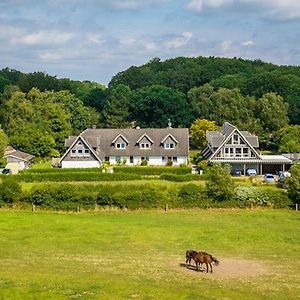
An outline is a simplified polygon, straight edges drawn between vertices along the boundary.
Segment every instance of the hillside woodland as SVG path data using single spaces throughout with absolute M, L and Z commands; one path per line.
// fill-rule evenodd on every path
M 133 66 L 113 76 L 107 87 L 99 83 L 87 81 L 76 81 L 65 78 L 61 79 L 43 72 L 25 73 L 7 68 L 0 70 L 0 152 L 8 142 L 14 147 L 33 154 L 39 158 L 61 155 L 64 150 L 63 145 L 65 137 L 76 134 L 88 127 L 124 128 L 133 126 L 148 127 L 166 127 L 169 119 L 174 127 L 193 127 L 195 132 L 202 130 L 196 126 L 211 120 L 214 126 L 219 126 L 227 120 L 242 130 L 247 130 L 258 135 L 262 149 L 283 152 L 300 152 L 300 66 L 279 66 L 257 60 L 253 61 L 234 58 L 199 57 L 195 58 L 178 57 L 164 61 L 156 58 L 141 66 Z M 203 147 L 203 141 L 192 143 L 193 148 Z

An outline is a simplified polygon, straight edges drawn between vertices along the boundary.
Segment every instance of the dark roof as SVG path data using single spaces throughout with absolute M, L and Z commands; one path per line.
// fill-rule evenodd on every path
M 79 135 L 93 148 L 97 148 L 97 155 L 103 160 L 105 156 L 159 156 L 171 156 L 188 155 L 189 147 L 189 134 L 187 128 L 165 128 L 161 129 L 149 128 L 143 128 L 139 129 L 87 129 Z M 140 149 L 137 143 L 144 134 L 148 138 L 150 138 L 153 143 L 150 149 Z M 161 144 L 169 135 L 178 143 L 175 148 L 166 150 Z M 123 137 L 126 142 L 128 142 L 126 149 L 118 149 L 112 145 L 114 140 L 119 136 Z M 73 143 L 77 137 L 70 137 L 65 142 L 65 146 L 69 148 Z
M 19 150 L 16 150 L 10 146 L 9 145 L 6 149 L 5 154 L 4 152 L 4 157 L 14 157 L 24 161 L 29 161 L 33 159 L 34 157 L 33 155 L 23 152 Z
M 239 130 L 235 126 L 227 122 L 226 121 L 219 131 L 207 131 L 206 135 L 207 143 L 213 148 L 218 148 L 228 137 L 235 130 Z M 239 131 L 247 141 L 253 148 L 257 148 L 259 147 L 258 138 L 257 136 L 252 134 L 247 131 Z

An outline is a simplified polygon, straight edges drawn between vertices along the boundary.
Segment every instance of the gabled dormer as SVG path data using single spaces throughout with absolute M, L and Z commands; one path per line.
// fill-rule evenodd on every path
M 151 149 L 153 144 L 155 143 L 153 141 L 146 133 L 144 134 L 140 137 L 136 143 L 137 147 L 139 147 L 141 149 Z
M 112 142 L 112 146 L 116 148 L 117 149 L 121 149 L 119 150 L 126 149 L 126 147 L 127 147 L 129 143 L 127 139 L 121 134 L 117 135 L 116 137 Z
M 177 147 L 178 143 L 178 142 L 174 136 L 170 134 L 169 134 L 161 141 L 161 145 L 165 148 L 163 149 L 175 149 Z
M 247 158 L 258 159 L 259 155 L 255 148 L 254 148 L 244 136 L 241 131 L 239 131 L 236 127 L 223 141 L 216 151 L 215 152 L 211 157 L 211 159 L 213 158 L 217 159 L 224 158 Z

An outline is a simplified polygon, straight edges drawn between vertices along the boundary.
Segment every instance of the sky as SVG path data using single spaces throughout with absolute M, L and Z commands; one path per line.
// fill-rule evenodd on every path
M 133 65 L 142 65 L 156 56 L 163 60 L 179 56 L 195 57 L 200 56 L 239 57 L 247 59 L 257 59 L 282 65 L 300 65 L 300 0 L 122 0 L 0 0 L 0 68 L 8 67 L 25 72 L 43 71 L 59 78 L 67 77 L 76 80 L 87 80 L 94 81 L 107 85 L 113 76 Z

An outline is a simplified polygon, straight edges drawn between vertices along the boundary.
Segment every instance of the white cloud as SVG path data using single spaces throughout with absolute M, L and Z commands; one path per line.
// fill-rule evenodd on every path
M 226 40 L 227 41 L 223 41 L 221 44 L 221 49 L 225 52 L 227 52 L 231 50 L 232 46 L 232 41 Z
M 174 38 L 166 42 L 166 44 L 167 48 L 171 48 L 175 49 L 180 48 L 184 46 L 189 42 L 193 35 L 191 32 L 183 32 L 181 36 L 177 37 Z
M 255 45 L 255 44 L 252 40 L 248 40 L 248 41 L 241 42 L 241 45 L 246 47 L 250 47 Z
M 55 45 L 64 44 L 68 42 L 73 38 L 74 34 L 69 32 L 51 31 L 41 31 L 34 33 L 25 35 L 21 37 L 15 38 L 12 39 L 12 42 L 18 44 L 20 43 L 28 45 Z
M 106 42 L 106 41 L 102 34 L 92 33 L 88 33 L 87 36 L 87 40 L 93 43 L 100 44 L 102 44 Z
M 63 58 L 62 55 L 56 53 L 46 52 L 44 53 L 40 53 L 39 56 L 41 59 L 49 61 L 48 60 L 54 61 L 52 60 L 58 60 Z
M 225 6 L 238 6 L 245 9 L 246 13 L 249 6 L 261 12 L 264 16 L 271 17 L 279 19 L 289 19 L 300 18 L 300 0 L 190 0 L 186 6 L 188 10 L 190 10 L 198 13 L 203 12 L 207 8 L 221 8 Z
M 187 4 L 187 8 L 192 11 L 199 12 L 201 12 L 203 9 L 211 7 L 211 8 L 215 8 L 223 6 L 232 4 L 235 1 L 233 0 L 192 0 Z

